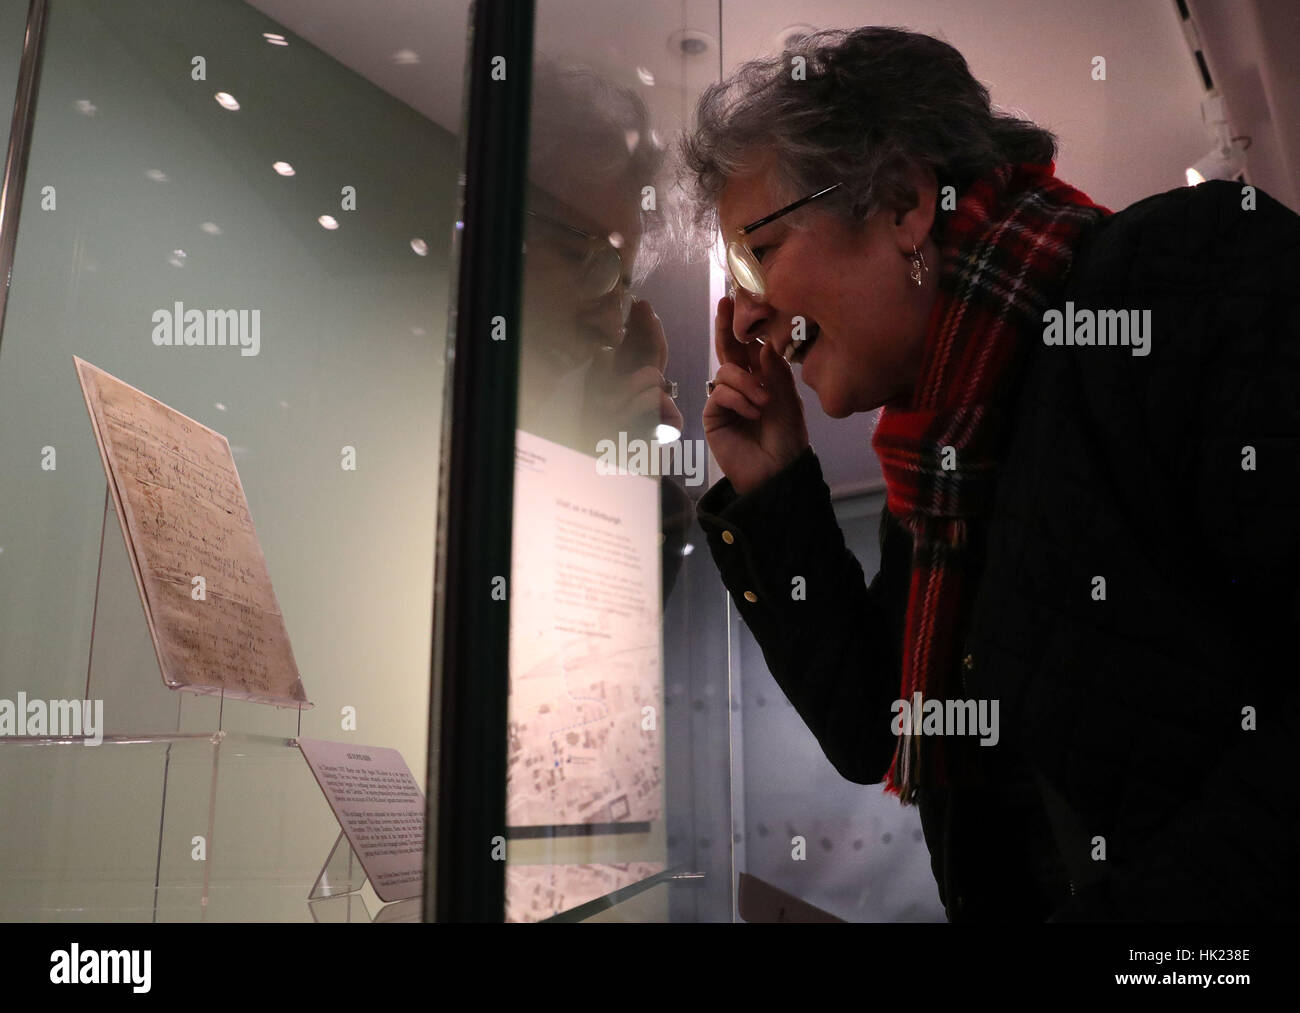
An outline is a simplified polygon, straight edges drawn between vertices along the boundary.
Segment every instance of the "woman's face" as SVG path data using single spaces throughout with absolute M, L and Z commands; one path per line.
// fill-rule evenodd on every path
M 934 213 L 935 185 L 932 177 L 917 180 L 918 206 L 903 214 L 883 209 L 855 229 L 816 211 L 814 202 L 754 231 L 747 239 L 763 267 L 768 289 L 762 302 L 737 287 L 733 332 L 742 343 L 761 338 L 782 353 L 792 341 L 792 317 L 803 316 L 808 334 L 817 333 L 797 360 L 804 382 L 815 391 L 826 414 L 839 419 L 893 402 L 904 403 L 917 379 L 929 314 L 937 291 L 938 251 L 929 235 Z M 764 169 L 751 176 L 730 180 L 718 204 L 723 236 L 790 203 L 771 189 L 769 173 Z M 919 287 L 909 277 L 914 238 L 930 269 Z M 795 230 L 789 225 L 802 215 L 811 228 Z

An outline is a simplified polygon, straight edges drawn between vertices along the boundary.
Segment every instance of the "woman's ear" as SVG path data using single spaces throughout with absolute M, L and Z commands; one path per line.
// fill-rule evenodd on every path
M 937 178 L 932 169 L 913 167 L 906 176 L 915 202 L 910 207 L 896 209 L 894 223 L 895 240 L 900 252 L 910 256 L 914 245 L 922 245 L 930 233 L 935 220 L 938 186 Z

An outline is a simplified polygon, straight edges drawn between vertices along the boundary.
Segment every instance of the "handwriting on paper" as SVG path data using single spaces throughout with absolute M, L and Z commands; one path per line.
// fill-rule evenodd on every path
M 279 704 L 309 706 L 293 656 L 287 633 L 230 449 L 225 437 L 78 358 L 76 364 L 165 682 L 175 688 Z M 204 593 L 199 599 L 190 595 L 195 575 L 203 577 Z

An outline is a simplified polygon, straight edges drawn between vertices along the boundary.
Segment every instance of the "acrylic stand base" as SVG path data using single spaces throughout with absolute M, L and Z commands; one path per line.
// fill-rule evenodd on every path
M 385 904 L 375 918 L 371 918 L 360 893 L 367 881 L 366 873 L 345 834 L 341 830 L 309 894 L 309 905 L 314 919 L 319 922 L 353 922 L 362 921 L 391 922 L 420 921 L 420 899 L 416 898 Z

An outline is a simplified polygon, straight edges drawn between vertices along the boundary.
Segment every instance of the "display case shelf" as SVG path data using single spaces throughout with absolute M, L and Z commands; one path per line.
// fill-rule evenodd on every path
M 0 812 L 24 816 L 8 820 L 0 841 L 0 921 L 367 921 L 384 906 L 367 886 L 344 905 L 312 903 L 308 896 L 339 829 L 293 738 L 220 731 L 212 733 L 113 735 L 94 746 L 77 737 L 0 737 Z

